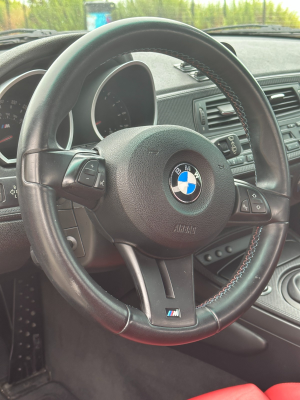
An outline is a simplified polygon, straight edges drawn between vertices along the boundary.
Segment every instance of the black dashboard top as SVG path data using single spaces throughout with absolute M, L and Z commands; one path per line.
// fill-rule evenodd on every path
M 299 46 L 299 39 L 271 37 L 265 37 L 222 35 L 215 36 L 217 41 L 229 43 L 235 50 L 239 59 L 246 65 L 253 75 L 257 77 L 299 72 L 300 59 Z M 178 63 L 178 59 L 161 54 L 153 53 L 133 53 L 133 59 L 142 61 L 146 63 L 153 74 L 157 95 L 193 88 L 200 88 L 202 84 L 197 83 L 190 77 L 173 68 L 174 64 Z M 45 61 L 38 61 L 38 53 L 35 68 L 45 68 Z M 70 35 L 70 43 L 80 37 L 82 34 Z M 8 50 L 0 50 L 0 57 L 5 54 Z M 53 52 L 49 56 L 54 62 Z M 17 48 L 20 48 L 27 45 L 21 45 Z M 51 60 L 46 63 L 52 64 Z
M 235 49 L 237 56 L 256 77 L 268 76 L 282 74 L 299 72 L 300 61 L 299 44 L 299 39 L 257 37 L 253 37 L 216 36 L 217 41 L 229 43 Z M 173 67 L 179 60 L 165 55 L 154 53 L 135 53 L 132 58 L 143 61 L 148 65 L 153 75 L 156 89 L 158 95 L 187 89 L 196 88 L 203 86 L 194 80 L 187 74 L 185 74 Z

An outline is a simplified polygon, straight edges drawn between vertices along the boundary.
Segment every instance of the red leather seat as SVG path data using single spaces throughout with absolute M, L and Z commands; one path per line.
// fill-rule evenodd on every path
M 278 384 L 274 386 L 273 386 L 265 392 L 265 393 L 268 398 L 268 399 L 275 400 L 289 400 L 300 399 L 300 383 L 281 383 L 283 384 Z
M 248 384 L 226 388 L 205 394 L 204 394 L 189 400 L 300 400 L 300 383 L 284 383 L 273 386 L 264 393 L 256 386 L 252 384 Z

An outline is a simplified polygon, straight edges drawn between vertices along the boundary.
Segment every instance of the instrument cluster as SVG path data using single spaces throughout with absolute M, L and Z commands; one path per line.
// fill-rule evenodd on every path
M 83 86 L 78 100 L 75 106 L 59 125 L 56 135 L 57 143 L 61 149 L 69 149 L 73 146 L 79 146 L 96 142 L 119 130 L 137 126 L 156 124 L 156 98 L 153 80 L 150 70 L 144 63 L 137 61 L 131 61 L 124 64 L 113 67 L 108 70 L 96 71 L 90 75 Z M 46 70 L 39 69 L 26 72 L 5 82 L 0 85 L 0 164 L 5 166 L 16 163 L 18 143 L 23 121 L 29 103 Z

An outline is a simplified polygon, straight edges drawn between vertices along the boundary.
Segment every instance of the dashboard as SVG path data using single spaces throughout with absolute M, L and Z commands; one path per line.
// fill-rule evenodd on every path
M 195 70 L 182 64 L 180 60 L 165 55 L 153 53 L 134 53 L 133 55 L 109 62 L 93 72 L 83 84 L 81 92 L 70 113 L 57 123 L 56 141 L 62 149 L 77 148 L 93 148 L 98 142 L 114 132 L 129 127 L 158 124 L 178 125 L 195 130 L 212 140 L 233 133 L 238 136 L 242 146 L 242 152 L 238 157 L 228 160 L 233 176 L 254 184 L 254 164 L 250 146 L 237 116 L 228 101 L 216 86 L 206 76 L 199 76 Z M 65 48 L 80 36 L 62 35 L 57 49 L 52 43 L 48 53 L 45 47 L 43 57 L 38 52 L 26 63 L 20 62 L 19 67 L 5 75 L 5 79 L 0 80 L 0 221 L 2 232 L 7 232 L 5 246 L 0 242 L 0 258 L 8 261 L 1 268 L 0 273 L 20 268 L 30 256 L 30 248 L 23 225 L 19 207 L 15 173 L 15 168 L 18 140 L 27 106 L 35 92 L 36 87 L 49 67 L 64 48 L 60 41 L 65 40 Z M 237 54 L 254 75 L 268 98 L 276 116 L 282 133 L 290 166 L 292 185 L 292 205 L 300 202 L 300 65 L 297 40 L 269 38 L 222 36 L 216 38 L 233 46 Z M 60 222 L 66 236 L 74 239 L 76 243 L 75 253 L 83 266 L 94 271 L 106 267 L 101 264 L 101 256 L 105 250 L 111 253 L 112 264 L 116 266 L 120 261 L 112 248 L 100 248 L 95 238 L 98 234 L 89 219 L 85 209 L 62 199 L 58 199 L 57 205 Z M 8 51 L 14 51 L 17 56 L 22 50 L 22 45 Z M 5 59 L 5 52 L 0 52 L 0 61 Z
M 170 97 L 166 95 L 159 96 L 158 108 L 162 110 L 158 123 L 170 123 L 175 120 L 175 125 L 180 118 L 188 128 L 194 129 L 212 140 L 230 133 L 235 133 L 239 138 L 243 150 L 240 156 L 227 161 L 231 167 L 233 175 L 240 178 L 254 176 L 254 164 L 250 145 L 237 115 L 224 95 L 220 95 L 220 91 L 213 85 L 207 84 L 202 90 L 190 91 L 187 93 L 179 93 L 175 96 Z M 285 83 L 287 78 L 279 76 L 275 78 L 273 77 L 260 78 L 256 79 L 263 89 L 270 103 L 277 118 L 285 145 L 288 158 L 291 163 L 299 159 L 300 151 L 299 141 L 300 139 L 300 100 L 299 96 L 300 90 L 299 79 L 299 75 L 297 74 L 289 77 L 289 83 Z M 178 112 L 172 112 L 172 108 L 178 110 Z M 189 108 L 185 105 L 191 104 Z M 179 110 L 185 110 L 181 113 Z

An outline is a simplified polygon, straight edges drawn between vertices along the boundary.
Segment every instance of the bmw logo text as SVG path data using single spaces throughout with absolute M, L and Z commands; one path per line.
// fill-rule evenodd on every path
M 202 183 L 200 174 L 196 168 L 192 165 L 188 163 L 183 163 L 176 166 L 171 173 L 169 182 L 171 191 L 177 200 L 184 203 L 190 203 L 195 201 L 199 197 L 201 190 Z

